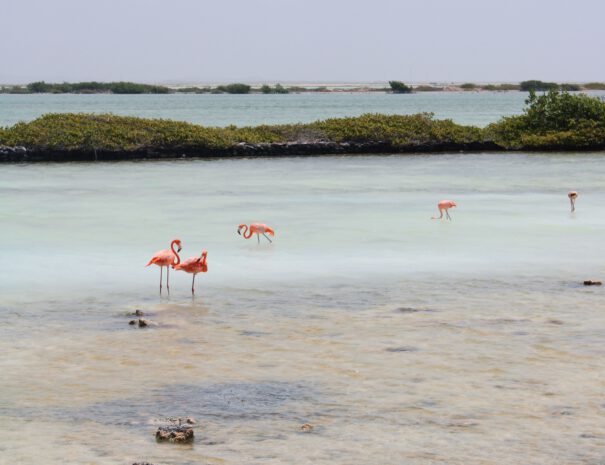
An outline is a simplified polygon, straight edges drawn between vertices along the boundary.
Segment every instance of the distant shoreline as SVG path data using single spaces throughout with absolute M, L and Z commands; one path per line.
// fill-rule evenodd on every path
M 575 83 L 559 83 L 531 80 L 518 83 L 428 83 L 419 83 L 407 85 L 399 81 L 391 81 L 385 83 L 299 84 L 248 84 L 240 83 L 205 85 L 160 85 L 129 82 L 102 82 L 48 83 L 42 81 L 21 85 L 0 85 L 0 94 L 18 95 L 23 94 L 106 94 L 126 95 L 137 94 L 274 94 L 307 93 L 377 93 L 406 94 L 424 92 L 472 92 L 545 91 L 554 89 L 568 91 L 605 90 L 605 83 L 597 82 L 579 84 Z

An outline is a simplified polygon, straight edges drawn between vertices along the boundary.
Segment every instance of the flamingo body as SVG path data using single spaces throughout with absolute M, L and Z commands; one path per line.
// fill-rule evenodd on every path
M 207 258 L 207 251 L 203 250 L 200 257 L 194 257 L 190 258 L 179 264 L 174 265 L 173 268 L 176 270 L 181 270 L 193 274 L 192 285 L 192 294 L 194 294 L 194 288 L 195 276 L 200 272 L 204 273 L 208 271 Z
M 170 250 L 162 250 L 155 253 L 149 262 L 146 266 L 149 266 L 153 264 L 162 267 L 169 266 L 173 265 L 176 259 L 177 255 Z
M 162 275 L 163 267 L 167 267 L 167 279 L 166 286 L 169 293 L 169 267 L 177 265 L 180 263 L 180 257 L 178 254 L 181 250 L 181 241 L 178 239 L 174 239 L 171 243 L 170 249 L 163 250 L 156 252 L 146 266 L 149 266 L 153 264 L 160 267 L 160 294 L 162 290 Z M 175 245 L 179 248 L 176 250 L 174 249 Z
M 443 217 L 444 212 L 445 212 L 446 218 L 450 220 L 451 220 L 451 218 L 449 214 L 449 209 L 457 207 L 457 205 L 455 201 L 451 200 L 443 200 L 438 203 L 438 209 L 440 213 L 440 217 L 433 217 L 430 219 L 442 219 Z
M 243 237 L 246 239 L 250 239 L 254 233 L 255 235 L 256 233 L 258 242 L 260 242 L 260 233 L 270 242 L 272 242 L 270 238 L 266 235 L 276 236 L 274 230 L 265 224 L 261 223 L 254 223 L 249 226 L 245 224 L 240 224 L 237 231 L 241 236 L 243 231 Z
M 575 210 L 575 202 L 578 196 L 579 195 L 577 191 L 572 191 L 568 192 L 568 197 L 570 201 L 571 207 L 571 212 L 574 212 Z

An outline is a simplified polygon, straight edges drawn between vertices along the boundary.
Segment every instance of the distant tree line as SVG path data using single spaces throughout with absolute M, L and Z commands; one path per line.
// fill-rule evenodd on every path
M 528 80 L 520 83 L 520 90 L 529 92 L 546 91 L 554 90 L 577 91 L 581 90 L 580 86 L 576 84 L 570 84 L 566 83 L 560 84 L 553 82 L 546 82 L 538 80 Z
M 289 90 L 278 83 L 273 88 L 266 84 L 261 87 L 261 92 L 264 94 L 286 94 L 290 92 Z
M 491 91 L 506 91 L 517 90 L 529 92 L 536 92 L 540 91 L 545 92 L 553 90 L 565 92 L 587 90 L 605 90 L 605 83 L 593 82 L 582 85 L 573 83 L 562 83 L 548 82 L 537 80 L 530 80 L 515 84 L 476 84 L 471 82 L 467 82 L 456 86 L 448 86 L 466 91 L 480 90 Z M 416 92 L 439 91 L 447 90 L 445 87 L 432 85 L 422 85 L 414 87 L 407 85 L 400 81 L 389 81 L 390 88 L 384 89 L 393 93 L 407 93 Z
M 250 85 L 239 83 L 233 83 L 235 84 L 220 85 L 215 88 L 218 90 L 226 93 L 233 94 L 246 94 L 250 93 L 251 87 Z
M 144 84 L 124 81 L 116 82 L 106 82 L 48 83 L 44 81 L 33 82 L 23 86 L 8 86 L 0 87 L 0 93 L 21 94 L 44 93 L 70 93 L 85 94 L 102 93 L 125 94 L 166 94 L 170 93 L 221 94 L 247 94 L 252 93 L 275 94 L 281 94 L 311 92 L 391 92 L 397 94 L 408 94 L 414 92 L 423 92 L 453 90 L 476 91 L 507 91 L 518 90 L 528 92 L 544 92 L 552 90 L 568 91 L 595 90 L 605 90 L 605 83 L 597 82 L 592 82 L 584 84 L 566 83 L 559 83 L 536 80 L 529 80 L 516 84 L 505 83 L 501 84 L 479 84 L 467 82 L 460 85 L 444 86 L 435 84 L 414 86 L 408 85 L 401 81 L 391 80 L 388 87 L 372 87 L 362 86 L 355 88 L 330 88 L 326 86 L 308 87 L 294 86 L 286 87 L 278 83 L 273 86 L 267 84 L 257 87 L 242 83 L 234 83 L 219 85 L 214 87 L 208 86 L 202 87 L 194 86 L 174 88 L 160 85 Z
M 144 84 L 123 81 L 106 83 L 93 81 L 91 82 L 65 83 L 47 83 L 43 81 L 38 81 L 26 85 L 27 90 L 31 93 L 103 93 L 126 94 L 166 94 L 171 92 L 170 88 L 164 86 Z

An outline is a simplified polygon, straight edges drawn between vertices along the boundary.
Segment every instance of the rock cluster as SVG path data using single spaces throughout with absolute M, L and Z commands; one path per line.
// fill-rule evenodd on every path
M 21 146 L 13 146 L 15 147 L 10 146 L 0 145 L 0 154 L 4 155 L 13 154 L 23 154 L 27 153 L 27 149 L 25 147 Z
M 603 284 L 602 283 L 601 281 L 587 280 L 582 283 L 586 286 L 597 285 L 599 286 Z
M 156 326 L 158 324 L 150 320 L 139 318 L 141 319 L 137 319 L 131 320 L 129 321 L 129 325 L 137 325 L 138 323 L 138 327 Z
M 301 424 L 300 430 L 303 432 L 309 432 L 313 431 L 314 428 L 313 425 L 309 424 L 310 423 L 306 423 L 302 425 Z
M 194 434 L 193 429 L 189 426 L 173 425 L 165 426 L 159 427 L 155 435 L 158 442 L 185 443 L 192 442 L 194 438 Z
M 465 143 L 443 142 L 431 142 L 412 144 L 405 146 L 396 146 L 387 141 L 358 142 L 354 141 L 337 142 L 316 140 L 306 141 L 263 143 L 254 144 L 243 142 L 224 148 L 211 148 L 203 146 L 194 146 L 178 148 L 161 146 L 145 147 L 133 150 L 108 150 L 104 149 L 90 150 L 84 148 L 69 150 L 42 148 L 8 147 L 0 145 L 0 162 L 84 161 L 101 161 L 149 159 L 204 158 L 239 156 L 300 156 L 342 154 L 357 154 L 416 153 L 434 152 L 504 150 L 492 142 L 473 142 Z
M 28 151 L 25 147 L 21 146 L 12 146 L 0 145 L 0 161 L 10 162 L 19 161 L 28 161 Z

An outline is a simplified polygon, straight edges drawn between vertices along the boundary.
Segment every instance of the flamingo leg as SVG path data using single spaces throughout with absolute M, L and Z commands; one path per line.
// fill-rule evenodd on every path
M 440 215 L 439 217 L 431 217 L 431 219 L 442 219 L 443 217 L 443 210 L 441 209 L 439 209 Z
M 195 278 L 196 274 L 194 272 L 192 282 L 192 295 L 194 295 L 194 286 Z
M 450 217 L 449 212 L 446 208 L 445 212 L 446 214 L 446 218 L 449 220 L 451 220 L 451 215 Z
M 159 284 L 160 291 L 160 295 L 162 291 L 162 278 L 163 268 L 164 267 L 160 266 L 160 286 Z
M 572 198 L 570 201 L 571 205 L 571 212 L 574 212 L 575 210 L 575 202 Z
M 167 266 L 167 291 L 169 294 L 169 272 L 170 266 Z
M 259 233 L 255 233 L 257 234 L 257 243 L 260 244 L 260 235 Z
M 264 233 L 263 232 L 264 237 L 271 243 L 272 243 L 271 239 Z

